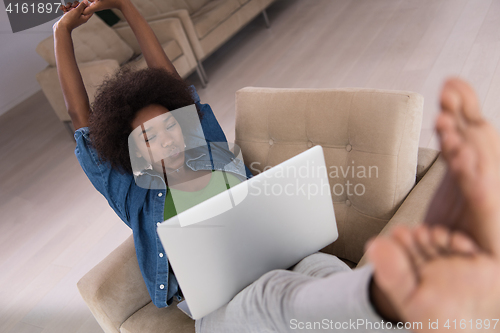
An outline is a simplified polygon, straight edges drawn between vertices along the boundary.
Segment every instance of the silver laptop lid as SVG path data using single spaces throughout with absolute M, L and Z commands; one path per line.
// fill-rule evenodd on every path
M 316 146 L 224 192 L 219 194 L 184 212 L 160 224 L 158 228 L 158 233 L 194 319 L 199 319 L 229 302 L 237 293 L 266 273 L 275 269 L 287 269 L 305 257 L 319 250 L 337 239 L 338 234 L 322 146 Z

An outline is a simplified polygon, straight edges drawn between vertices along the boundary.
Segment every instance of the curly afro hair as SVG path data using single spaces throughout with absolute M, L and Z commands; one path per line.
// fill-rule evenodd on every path
M 101 159 L 110 163 L 111 167 L 122 173 L 133 173 L 130 161 L 128 142 L 128 137 L 132 130 L 131 124 L 138 111 L 151 104 L 158 104 L 170 110 L 174 110 L 194 103 L 190 87 L 181 79 L 174 76 L 164 69 L 151 68 L 135 71 L 125 66 L 112 77 L 105 80 L 97 90 L 96 97 L 92 105 L 89 120 L 89 134 L 92 144 Z M 201 119 L 199 108 L 198 113 Z

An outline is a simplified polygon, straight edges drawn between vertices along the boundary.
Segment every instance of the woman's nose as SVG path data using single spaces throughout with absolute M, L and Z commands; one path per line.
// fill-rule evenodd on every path
M 164 149 L 165 148 L 173 144 L 173 140 L 171 136 L 167 134 L 164 134 L 160 136 L 161 141 L 161 145 Z

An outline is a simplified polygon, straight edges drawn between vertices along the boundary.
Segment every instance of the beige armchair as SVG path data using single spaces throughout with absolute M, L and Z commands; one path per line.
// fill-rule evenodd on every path
M 423 97 L 415 93 L 364 89 L 297 89 L 245 88 L 236 92 L 236 142 L 241 148 L 245 162 L 255 174 L 269 166 L 273 166 L 315 145 L 323 146 L 328 168 L 333 201 L 339 232 L 338 240 L 325 248 L 324 252 L 335 254 L 353 266 L 364 263 L 363 250 L 366 240 L 396 224 L 414 225 L 422 221 L 428 204 L 445 171 L 445 166 L 437 151 L 418 147 L 423 105 Z M 105 332 L 147 333 L 152 332 L 194 332 L 194 322 L 178 310 L 175 305 L 164 309 L 158 309 L 152 304 L 140 273 L 131 237 L 79 281 L 78 287 L 85 301 Z M 362 176 L 362 166 L 366 168 L 372 167 L 372 175 Z M 355 173 L 344 171 L 351 166 L 356 166 Z M 348 181 L 351 185 L 350 193 L 347 186 Z
M 147 67 L 146 62 L 140 54 L 140 49 L 128 25 L 119 24 L 113 28 L 108 26 L 95 14 L 87 23 L 75 29 L 72 34 L 75 51 L 75 55 L 90 102 L 92 103 L 97 89 L 107 75 L 111 75 L 122 66 L 127 65 L 138 69 Z M 162 46 L 181 76 L 186 77 L 191 73 L 198 69 L 196 59 L 193 53 L 180 21 L 174 17 L 149 22 Z M 66 124 L 69 130 L 73 132 L 70 126 L 70 118 L 67 112 L 57 73 L 54 49 L 54 40 L 52 35 L 38 44 L 36 50 L 39 55 L 47 61 L 48 66 L 37 74 L 37 79 L 44 93 L 60 120 Z M 199 71 L 198 73 L 204 85 L 204 81 Z M 125 37 L 126 42 L 119 36 Z
M 269 21 L 265 10 L 274 0 L 176 0 L 172 1 L 158 0 L 132 0 L 139 11 L 148 21 L 156 20 L 168 17 L 174 17 L 180 20 L 188 38 L 194 53 L 199 63 L 199 67 L 206 81 L 208 80 L 201 62 L 216 50 L 253 19 L 261 13 L 264 17 L 267 26 L 269 27 Z M 122 13 L 117 10 L 113 10 L 117 16 L 124 20 Z

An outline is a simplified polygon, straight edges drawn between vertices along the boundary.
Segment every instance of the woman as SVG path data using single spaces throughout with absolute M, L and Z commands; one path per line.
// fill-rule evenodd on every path
M 194 87 L 190 87 L 181 79 L 146 21 L 129 0 L 86 0 L 82 3 L 74 2 L 60 8 L 66 13 L 54 26 L 55 53 L 58 73 L 67 109 L 75 129 L 76 148 L 75 153 L 81 166 L 96 189 L 103 195 L 120 218 L 132 229 L 139 265 L 153 303 L 159 308 L 168 306 L 175 298 L 180 299 L 182 295 L 156 232 L 157 224 L 245 179 L 249 172 L 242 163 L 229 163 L 234 157 L 227 148 L 226 139 L 209 105 L 200 103 Z M 91 109 L 86 91 L 75 58 L 71 34 L 72 30 L 88 21 L 94 12 L 112 8 L 121 10 L 137 38 L 149 69 L 138 71 L 122 70 L 113 77 L 105 81 L 99 89 Z M 186 126 L 190 133 L 183 133 L 180 118 L 187 114 L 194 115 Z M 218 186 L 220 179 L 224 179 L 224 186 Z M 180 112 L 190 106 L 191 112 Z M 185 199 L 178 205 L 177 197 Z
M 182 174 L 189 179 L 206 179 L 198 185 L 180 184 L 183 190 L 196 190 L 198 186 L 205 186 L 212 169 L 221 169 L 224 163 L 203 153 L 193 160 L 187 151 L 199 153 L 198 146 L 191 147 L 186 134 L 177 126 L 178 118 L 168 116 L 174 110 L 194 103 L 201 115 L 201 128 L 208 142 L 226 140 L 208 105 L 200 105 L 194 91 L 192 99 L 146 22 L 128 0 L 98 0 L 91 4 L 70 5 L 64 8 L 68 11 L 54 27 L 56 57 L 59 75 L 67 107 L 76 130 L 76 154 L 82 167 L 94 185 L 106 198 L 116 212 L 133 230 L 138 260 L 152 299 L 158 307 L 167 306 L 174 297 L 180 297 L 180 292 L 156 233 L 156 223 L 163 220 L 166 189 L 152 188 L 153 177 L 164 179 L 173 174 L 171 185 L 176 187 Z M 309 323 L 322 323 L 321 330 L 349 330 L 353 323 L 389 323 L 404 319 L 425 325 L 431 317 L 442 324 L 448 319 L 474 318 L 482 324 L 498 317 L 498 292 L 499 288 L 496 277 L 499 270 L 498 253 L 480 250 L 471 240 L 442 229 L 427 230 L 423 228 L 411 232 L 400 228 L 387 238 L 379 238 L 373 242 L 369 254 L 375 266 L 375 273 L 369 265 L 352 271 L 336 257 L 323 254 L 313 254 L 294 266 L 293 271 L 276 270 L 266 274 L 240 293 L 227 305 L 196 322 L 197 332 L 294 332 Z M 441 186 L 461 193 L 469 202 L 465 210 L 476 207 L 475 227 L 485 235 L 480 246 L 497 244 L 498 231 L 495 225 L 498 209 L 488 210 L 473 200 L 478 192 L 472 185 L 491 184 L 498 179 L 498 160 L 484 158 L 497 155 L 499 139 L 485 128 L 478 107 L 469 95 L 471 90 L 459 82 L 445 85 L 445 91 L 451 99 L 442 101 L 441 127 L 439 131 L 441 138 L 455 138 L 441 142 L 445 157 L 458 181 L 455 187 L 445 182 Z M 137 37 L 150 70 L 133 73 L 122 72 L 114 79 L 107 81 L 101 89 L 91 112 L 88 100 L 74 56 L 70 33 L 72 29 L 87 21 L 94 11 L 115 7 L 122 11 Z M 136 186 L 126 142 L 132 132 L 131 140 L 136 146 L 132 151 L 143 165 L 137 173 L 137 177 L 151 177 L 144 187 Z M 481 190 L 493 199 L 499 197 L 495 186 L 487 186 Z M 477 174 L 471 164 L 452 162 L 464 158 L 484 167 Z M 213 167 L 203 168 L 199 160 L 208 157 Z M 438 207 L 431 206 L 430 215 L 441 216 Z M 445 127 L 443 120 L 447 113 L 449 118 Z M 449 239 L 444 242 L 434 242 L 439 239 Z M 243 172 L 234 172 L 241 177 Z

